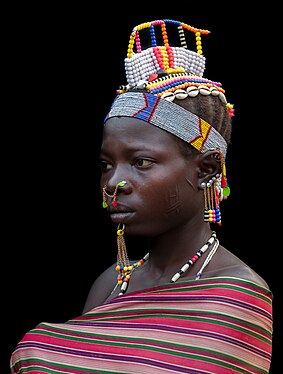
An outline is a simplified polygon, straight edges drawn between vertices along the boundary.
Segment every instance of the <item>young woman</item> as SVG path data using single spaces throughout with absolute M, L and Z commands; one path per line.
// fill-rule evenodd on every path
M 174 20 L 159 20 L 135 26 L 131 35 L 125 64 L 127 84 L 119 88 L 117 95 L 105 119 L 100 159 L 102 171 L 101 186 L 103 205 L 117 227 L 117 262 L 103 272 L 95 281 L 88 295 L 83 315 L 61 324 L 42 323 L 26 334 L 16 348 L 11 359 L 11 373 L 34 372 L 107 373 L 268 373 L 271 359 L 272 337 L 272 293 L 264 280 L 240 259 L 219 243 L 215 229 L 222 221 L 220 205 L 229 195 L 229 186 L 226 175 L 225 159 L 231 135 L 231 119 L 234 113 L 233 106 L 227 102 L 222 84 L 203 77 L 205 62 L 200 41 L 207 32 Z M 139 237 L 147 240 L 144 257 L 136 261 L 130 261 L 127 252 L 127 237 Z M 180 41 L 178 46 L 171 46 L 169 32 L 174 30 Z M 142 49 L 142 36 L 148 32 L 152 46 Z M 188 50 L 186 41 L 192 35 L 196 41 L 196 51 Z

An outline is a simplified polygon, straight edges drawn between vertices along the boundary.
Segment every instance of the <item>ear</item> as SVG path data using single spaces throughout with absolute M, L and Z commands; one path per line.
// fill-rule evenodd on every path
M 221 157 L 220 152 L 216 149 L 214 150 L 209 150 L 204 153 L 200 154 L 198 160 L 198 168 L 199 188 L 201 188 L 201 184 L 203 183 L 207 183 L 214 177 L 215 177 L 221 173 Z

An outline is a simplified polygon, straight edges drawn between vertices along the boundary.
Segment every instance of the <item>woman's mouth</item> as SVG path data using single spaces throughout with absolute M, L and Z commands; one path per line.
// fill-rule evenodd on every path
M 125 223 L 129 221 L 134 214 L 134 212 L 122 212 L 114 211 L 110 213 L 111 220 L 115 223 Z

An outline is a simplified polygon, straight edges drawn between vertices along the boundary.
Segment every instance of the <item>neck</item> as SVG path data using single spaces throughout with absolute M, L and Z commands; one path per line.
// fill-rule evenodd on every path
M 130 264 L 126 254 L 126 248 L 123 236 L 118 234 L 118 253 L 119 257 L 117 269 L 119 273 L 117 280 L 121 286 L 119 295 L 124 294 L 127 290 L 130 279 L 135 270 L 146 262 L 146 272 L 151 279 L 160 282 L 164 279 L 164 282 L 175 282 L 197 262 L 207 250 L 208 254 L 204 259 L 204 260 L 196 279 L 199 279 L 203 271 L 216 251 L 219 245 L 219 243 L 216 237 L 216 233 L 210 230 L 205 230 L 201 233 L 199 230 L 199 235 L 191 238 L 191 241 L 188 241 L 188 235 L 182 240 L 186 239 L 185 244 L 181 247 L 184 248 L 188 247 L 190 251 L 184 250 L 181 256 L 180 247 L 177 245 L 178 252 L 176 253 L 175 247 L 166 242 L 166 246 L 162 248 L 159 241 L 154 240 L 155 244 L 158 242 L 160 244 L 151 247 L 151 252 L 146 254 L 144 258 L 130 266 Z M 179 236 L 174 233 L 175 238 L 179 238 L 176 241 L 181 243 Z M 161 257 L 157 256 L 161 254 L 163 255 Z M 166 259 L 164 259 L 165 255 L 167 254 Z M 171 264 L 170 259 L 172 260 L 173 264 Z M 198 243 L 197 247 L 194 246 Z M 126 261 L 122 260 L 123 257 Z M 117 288 L 115 287 L 113 291 Z
M 212 233 L 210 226 L 205 223 L 200 227 L 187 227 L 180 229 L 179 228 L 166 234 L 150 240 L 149 247 L 150 256 L 147 267 L 148 265 L 155 271 L 161 273 L 168 273 L 172 274 L 172 269 L 177 270 L 190 258 L 195 255 L 196 251 L 208 240 Z

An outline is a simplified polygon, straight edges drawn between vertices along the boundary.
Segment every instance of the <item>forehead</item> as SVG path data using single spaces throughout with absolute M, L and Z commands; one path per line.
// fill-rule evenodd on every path
M 135 141 L 139 141 L 145 145 L 148 144 L 163 144 L 168 146 L 169 144 L 176 145 L 177 141 L 177 137 L 164 130 L 159 128 L 156 126 L 145 121 L 139 119 L 127 117 L 112 117 L 105 122 L 103 132 L 103 142 L 107 141 L 112 138 L 112 142 L 117 141 L 124 143 Z

